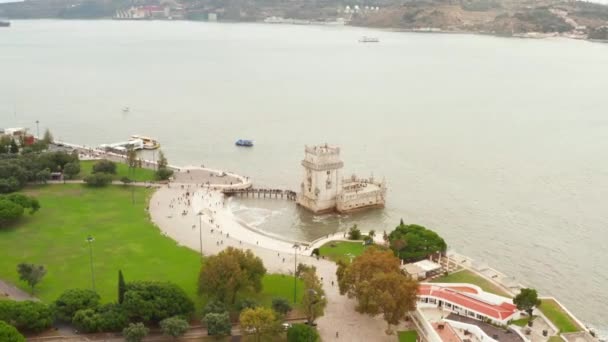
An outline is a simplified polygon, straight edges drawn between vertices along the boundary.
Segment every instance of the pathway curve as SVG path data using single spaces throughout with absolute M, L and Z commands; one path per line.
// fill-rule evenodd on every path
M 251 250 L 262 259 L 265 266 L 270 273 L 293 274 L 296 255 L 292 242 L 282 241 L 265 235 L 261 235 L 241 225 L 235 218 L 225 202 L 223 194 L 192 184 L 178 184 L 172 183 L 170 187 L 164 186 L 156 191 L 150 201 L 150 213 L 152 221 L 160 228 L 161 234 L 172 238 L 179 244 L 200 252 L 202 240 L 202 250 L 205 255 L 215 254 L 229 246 Z M 297 255 L 297 262 L 316 266 L 319 277 L 323 279 L 323 285 L 328 301 L 325 315 L 318 320 L 318 329 L 324 341 L 395 341 L 395 335 L 387 336 L 384 332 L 386 325 L 381 316 L 373 317 L 357 313 L 354 309 L 355 301 L 339 294 L 337 283 L 335 263 L 322 259 L 318 260 L 310 256 L 311 249 L 302 248 Z M 321 243 L 331 239 L 326 237 Z M 336 331 L 340 335 L 336 339 Z M 196 215 L 202 211 L 202 215 Z

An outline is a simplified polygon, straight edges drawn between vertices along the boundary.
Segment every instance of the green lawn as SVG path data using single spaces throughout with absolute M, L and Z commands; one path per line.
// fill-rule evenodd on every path
M 521 327 L 525 327 L 528 323 L 530 319 L 529 317 L 525 317 L 517 320 L 513 320 L 512 319 L 511 324 L 516 325 Z M 536 318 L 536 314 L 533 318 L 534 319 Z
M 562 342 L 564 341 L 561 337 L 557 336 L 551 336 L 550 338 L 549 336 L 548 342 Z
M 329 242 L 320 247 L 320 255 L 328 258 L 336 262 L 339 260 L 342 260 L 346 262 L 350 262 L 349 253 L 355 257 L 361 255 L 366 247 L 363 245 L 363 241 L 345 242 L 347 241 L 336 241 L 332 242 Z
M 0 229 L 0 279 L 5 279 L 25 290 L 27 286 L 18 280 L 16 269 L 17 263 L 24 262 L 46 265 L 48 272 L 36 289 L 36 295 L 46 302 L 54 301 L 66 288 L 91 288 L 91 274 L 89 262 L 89 247 L 85 240 L 88 235 L 94 236 L 93 251 L 96 289 L 104 302 L 116 301 L 118 269 L 122 270 L 126 281 L 141 280 L 171 281 L 183 288 L 199 307 L 203 304 L 197 295 L 196 287 L 200 264 L 197 252 L 177 245 L 175 241 L 161 235 L 159 229 L 148 220 L 145 210 L 147 199 L 152 193 L 153 189 L 135 188 L 136 205 L 131 204 L 131 189 L 120 186 L 110 186 L 103 188 L 89 188 L 79 184 L 65 184 L 30 187 L 24 191 L 38 198 L 42 207 L 35 215 L 25 215 L 18 224 L 10 228 Z M 281 296 L 289 299 L 293 298 L 293 277 L 279 275 L 268 275 L 263 279 L 264 287 L 263 293 L 252 297 L 264 304 L 269 304 L 273 297 Z M 298 293 L 302 292 L 302 285 L 300 281 Z
M 506 297 L 512 297 L 512 296 L 495 284 L 491 282 L 483 277 L 471 271 L 467 270 L 462 270 L 450 274 L 447 276 L 440 277 L 433 280 L 430 282 L 441 283 L 468 283 L 476 285 L 483 289 L 484 291 L 492 293 Z
M 415 330 L 411 330 L 409 331 L 399 331 L 398 334 L 398 341 L 401 342 L 416 342 L 417 340 L 417 333 Z
M 142 168 L 135 168 L 131 171 L 134 173 L 130 175 L 128 165 L 125 163 L 116 163 L 116 174 L 113 178 L 116 180 L 119 180 L 123 177 L 128 177 L 133 180 L 142 182 L 145 181 L 154 181 L 155 177 L 154 170 Z M 86 160 L 84 161 L 80 161 L 81 172 L 77 177 L 82 178 L 92 173 L 93 165 L 98 161 L 94 160 Z
M 539 308 L 542 313 L 559 329 L 561 333 L 576 332 L 581 330 L 581 328 L 554 300 L 550 299 L 543 299 Z

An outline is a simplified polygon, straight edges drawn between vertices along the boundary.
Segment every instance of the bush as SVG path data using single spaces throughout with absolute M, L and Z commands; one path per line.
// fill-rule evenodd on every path
M 247 308 L 255 308 L 259 306 L 259 303 L 252 299 L 246 298 L 247 299 L 240 300 L 236 305 L 236 307 L 239 312 Z
M 142 323 L 130 323 L 129 326 L 123 329 L 123 335 L 127 342 L 139 342 L 149 333 L 149 329 Z
M 90 175 L 89 175 L 84 178 L 84 181 L 87 185 L 95 187 L 102 187 L 112 182 L 112 176 L 108 174 L 104 173 L 95 173 Z
M 282 315 L 285 315 L 291 311 L 292 309 L 291 305 L 290 305 L 288 300 L 284 298 L 273 298 L 272 303 L 272 309 L 276 312 Z
M 174 316 L 189 316 L 194 310 L 194 305 L 185 292 L 176 285 L 168 282 L 155 282 L 142 281 L 138 282 L 127 283 L 124 298 L 122 305 L 129 319 L 143 322 L 156 324 L 166 318 Z
M 95 332 L 113 332 L 120 331 L 125 328 L 128 322 L 126 315 L 120 305 L 111 303 L 104 305 L 95 309 L 88 309 L 78 310 L 74 315 L 72 323 L 82 331 L 90 333 Z
M 203 321 L 207 326 L 208 334 L 211 336 L 222 336 L 231 334 L 231 325 L 229 317 L 228 312 L 222 313 L 209 313 L 204 316 Z
M 204 316 L 209 313 L 222 313 L 227 312 L 227 308 L 225 304 L 222 302 L 217 300 L 211 299 L 206 305 L 203 309 L 203 316 Z
M 73 319 L 76 312 L 80 310 L 91 309 L 95 309 L 99 305 L 100 297 L 96 292 L 88 289 L 72 289 L 64 291 L 54 303 L 54 307 L 57 319 L 64 322 L 72 322 Z
M 362 236 L 361 232 L 358 228 L 356 224 L 349 229 L 348 234 L 348 239 L 351 240 L 360 240 Z
M 20 331 L 25 332 L 40 332 L 50 327 L 54 320 L 53 310 L 47 305 L 43 303 L 31 301 L 22 301 L 20 302 L 8 300 L 0 301 L 0 321 L 3 321 L 15 327 Z
M 174 173 L 173 170 L 170 169 L 165 167 L 160 167 L 156 172 L 156 178 L 159 180 L 166 180 L 170 178 L 173 174 Z
M 38 200 L 36 198 L 17 193 L 6 195 L 0 195 L 0 227 L 6 226 L 19 219 L 24 213 L 25 209 L 29 209 L 29 214 L 35 213 L 40 207 Z
M 160 322 L 160 326 L 163 334 L 176 338 L 186 333 L 189 329 L 189 325 L 187 321 L 182 318 L 178 317 L 172 317 L 164 319 Z
M 311 256 L 319 256 L 320 254 L 320 249 L 318 248 L 314 248 L 312 251 Z
M 315 329 L 308 325 L 304 324 L 293 324 L 287 331 L 287 342 L 314 342 L 319 341 L 320 338 L 318 333 Z
M 93 169 L 93 173 L 101 173 L 116 174 L 116 165 L 114 162 L 104 159 L 101 160 L 94 164 Z
M 25 340 L 24 336 L 19 333 L 16 328 L 2 321 L 0 321 L 0 341 L 7 342 L 25 342 Z

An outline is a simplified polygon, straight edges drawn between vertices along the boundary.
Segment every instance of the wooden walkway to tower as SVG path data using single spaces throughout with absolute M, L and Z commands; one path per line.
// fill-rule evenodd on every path
M 274 189 L 247 188 L 249 189 L 225 189 L 221 191 L 228 196 L 236 195 L 237 196 L 250 198 L 266 198 L 285 199 L 295 201 L 296 199 L 296 192 L 290 190 Z

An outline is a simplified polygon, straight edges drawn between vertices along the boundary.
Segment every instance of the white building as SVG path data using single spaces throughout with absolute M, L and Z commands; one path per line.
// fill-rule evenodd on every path
M 343 163 L 340 157 L 340 147 L 326 145 L 305 147 L 305 157 L 301 163 L 304 169 L 304 177 L 297 198 L 298 204 L 316 213 L 333 211 L 344 212 L 371 207 L 383 207 L 385 203 L 386 187 L 384 182 L 375 182 L 373 178 L 365 179 L 359 179 L 354 175 L 347 180 L 341 178 Z

